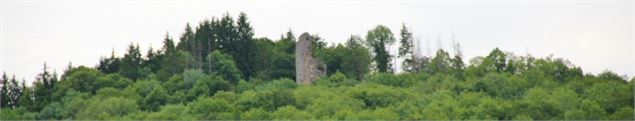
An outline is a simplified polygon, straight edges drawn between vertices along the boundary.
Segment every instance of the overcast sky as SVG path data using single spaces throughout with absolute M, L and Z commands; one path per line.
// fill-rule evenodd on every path
M 631 77 L 635 75 L 634 4 L 632 0 L 593 0 L 581 1 L 577 0 L 539 1 L 501 1 L 495 0 L 477 1 L 428 1 L 392 0 L 388 1 L 332 0 L 322 1 L 296 0 L 274 1 L 253 0 L 243 1 L 235 0 L 189 1 L 183 0 L 175 1 L 117 0 L 1 0 L 0 71 L 30 81 L 34 80 L 37 73 L 41 72 L 42 64 L 46 62 L 59 73 L 71 62 L 75 66 L 82 65 L 94 67 L 101 57 L 110 55 L 113 50 L 121 57 L 129 43 L 138 43 L 145 51 L 148 47 L 159 48 L 166 32 L 177 40 L 187 23 L 195 25 L 202 20 L 227 13 L 235 17 L 241 12 L 246 12 L 255 30 L 255 36 L 278 39 L 281 34 L 291 30 L 298 35 L 303 32 L 316 33 L 329 42 L 334 43 L 342 42 L 352 34 L 364 36 L 368 30 L 379 24 L 387 25 L 397 36 L 402 23 L 406 23 L 413 31 L 417 39 L 421 40 L 422 54 L 427 55 L 428 42 L 432 51 L 440 45 L 447 50 L 451 50 L 452 33 L 461 45 L 466 63 L 475 56 L 485 56 L 495 47 L 520 55 L 530 54 L 537 57 L 553 56 L 564 58 L 581 67 L 585 73 L 599 73 L 606 69 Z

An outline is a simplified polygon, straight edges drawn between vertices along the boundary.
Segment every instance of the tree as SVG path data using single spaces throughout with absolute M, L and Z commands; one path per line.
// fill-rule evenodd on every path
M 412 72 L 413 70 L 414 53 L 413 52 L 413 41 L 412 32 L 409 31 L 405 24 L 402 24 L 402 28 L 400 32 L 400 44 L 399 50 L 398 57 L 403 58 L 404 58 L 402 65 L 403 70 L 407 72 Z
M 201 120 L 232 120 L 237 118 L 233 114 L 235 110 L 235 107 L 228 102 L 224 100 L 222 100 L 211 98 L 200 98 L 195 101 L 187 105 L 191 109 L 189 113 L 193 114 L 196 119 Z
M 400 36 L 401 47 L 398 57 L 413 59 L 409 68 L 413 73 L 392 74 L 379 71 L 380 62 L 385 62 L 383 71 L 390 72 L 390 56 L 386 49 L 392 35 L 388 29 L 381 25 L 370 31 L 365 40 L 353 34 L 345 43 L 329 45 L 317 35 L 313 33 L 314 55 L 327 64 L 329 74 L 308 85 L 299 85 L 293 80 L 295 71 L 294 57 L 295 37 L 291 31 L 283 34 L 280 39 L 253 38 L 253 31 L 245 14 L 241 13 L 235 22 L 229 15 L 204 21 L 194 31 L 188 24 L 177 46 L 167 34 L 159 50 L 150 49 L 145 57 L 140 56 L 138 45 L 130 45 L 125 57 L 102 58 L 97 67 L 74 67 L 70 64 L 59 78 L 45 65 L 43 71 L 36 76 L 35 83 L 27 86 L 25 80 L 16 80 L 15 76 L 9 78 L 6 73 L 0 77 L 0 120 L 308 120 L 502 120 L 634 120 L 635 77 L 629 80 L 609 70 L 596 75 L 583 73 L 581 68 L 562 58 L 521 56 L 495 49 L 486 56 L 472 58 L 467 68 L 462 61 L 463 57 L 457 44 L 453 56 L 440 48 L 433 57 L 408 57 L 414 51 L 408 48 L 412 35 L 403 24 Z M 368 73 L 373 62 L 377 73 Z
M 599 76 L 596 76 L 601 79 L 611 81 L 615 81 L 624 83 L 628 82 L 625 79 L 619 76 L 613 72 L 606 70 L 601 73 L 597 75 Z
M 484 66 L 486 66 L 488 72 L 494 71 L 498 72 L 502 72 L 505 71 L 506 67 L 507 55 L 497 48 L 496 48 L 486 57 L 486 61 L 484 62 Z M 487 67 L 488 66 L 490 67 Z
M 449 73 L 451 70 L 452 64 L 451 60 L 452 61 L 448 53 L 442 49 L 439 49 L 434 57 L 430 62 L 430 66 L 429 66 L 432 73 Z
M 264 110 L 260 108 L 252 108 L 247 111 L 241 114 L 240 119 L 241 120 L 263 120 L 270 119 L 269 116 L 269 112 L 267 112 Z
M 148 71 L 151 72 L 155 72 L 155 73 L 161 68 L 160 61 L 164 58 L 165 54 L 160 50 L 156 50 L 156 51 L 151 47 L 149 47 L 149 49 L 147 52 L 146 56 L 146 60 L 141 63 L 141 67 L 149 69 Z
M 523 112 L 527 113 L 531 117 L 534 119 L 541 120 L 545 120 L 549 119 L 557 114 L 558 112 L 556 108 L 556 103 L 550 98 L 553 97 L 547 90 L 540 88 L 532 88 L 527 91 L 527 92 L 523 98 L 522 102 L 525 107 L 521 107 L 525 110 Z
M 493 97 L 497 97 L 505 99 L 516 98 L 521 97 L 524 92 L 523 88 L 524 89 L 529 88 L 526 81 L 525 80 L 513 75 L 502 73 L 504 74 L 498 73 L 488 73 L 487 75 L 482 78 L 478 80 L 474 86 L 474 90 L 477 91 L 486 93 Z
M 393 111 L 389 109 L 383 108 L 375 110 L 364 110 L 354 117 L 354 119 L 359 120 L 397 120 L 399 119 L 398 114 Z
M 9 100 L 9 87 L 8 89 L 9 84 L 9 80 L 6 74 L 7 73 L 3 73 L 2 77 L 0 77 L 0 80 L 2 84 L 0 95 L 0 108 L 7 108 L 11 107 L 8 98 Z
M 242 79 L 242 76 L 235 63 L 231 56 L 224 54 L 219 51 L 214 51 L 208 55 L 207 60 L 210 61 L 209 66 L 211 68 L 209 72 L 206 72 L 210 74 L 215 74 L 220 76 L 228 80 L 233 84 L 235 84 L 240 80 Z
M 71 89 L 81 92 L 87 92 L 91 94 L 96 94 L 97 90 L 102 89 L 102 85 L 97 85 L 101 83 L 104 84 L 114 84 L 112 83 L 104 83 L 101 81 L 108 81 L 106 80 L 99 79 L 104 76 L 104 74 L 94 69 L 82 66 L 70 70 L 67 74 L 64 75 L 67 75 L 57 86 L 54 93 L 55 97 L 59 98 L 63 97 L 66 92 L 67 91 Z
M 33 88 L 34 90 L 33 97 L 34 95 L 34 105 L 32 105 L 33 109 L 36 110 L 40 110 L 47 104 L 53 101 L 53 97 L 52 95 L 55 87 L 58 81 L 56 73 L 50 73 L 46 64 L 45 62 L 43 69 L 43 72 L 39 74 L 37 78 Z
M 200 68 L 200 64 L 197 63 L 197 61 L 193 61 L 198 57 L 193 55 L 197 55 L 195 52 L 195 47 L 197 43 L 195 43 L 196 41 L 195 34 L 191 27 L 189 23 L 187 23 L 183 34 L 181 35 L 179 43 L 176 45 L 176 49 L 184 51 L 182 52 L 184 53 L 188 53 L 188 55 L 193 56 L 192 59 L 192 60 L 187 62 L 186 64 L 186 68 Z
M 23 87 L 25 87 L 24 90 L 23 90 L 18 103 L 20 103 L 17 105 L 25 107 L 28 111 L 38 111 L 38 107 L 35 104 L 34 98 L 33 89 L 32 87 L 26 87 L 24 83 L 23 81 L 22 86 Z
M 609 113 L 613 113 L 617 111 L 620 107 L 627 106 L 633 106 L 634 97 L 633 93 L 633 89 L 632 85 L 626 85 L 616 81 L 610 81 L 608 82 L 602 82 L 594 84 L 584 90 L 584 95 L 581 95 L 589 99 L 595 101 L 599 104 Z
M 237 42 L 234 42 L 236 46 L 236 55 L 233 56 L 236 60 L 237 66 L 242 73 L 246 79 L 250 79 L 251 77 L 255 75 L 255 66 L 259 63 L 253 58 L 257 53 L 255 50 L 256 44 L 253 39 L 254 33 L 246 14 L 241 12 L 238 17 L 237 22 L 237 26 L 236 28 L 238 33 L 238 37 Z
M 312 42 L 312 47 L 311 45 L 312 50 L 317 51 L 319 51 L 326 48 L 327 46 L 327 44 L 323 38 L 318 35 L 320 34 L 310 34 L 310 38 L 313 40 L 309 40 Z
M 111 73 L 115 73 L 119 71 L 121 64 L 121 60 L 120 58 L 116 58 L 115 56 L 114 49 L 109 58 L 101 58 L 99 63 L 97 67 L 97 69 L 103 73 L 107 73 L 107 74 Z
M 82 120 L 99 120 L 112 119 L 116 117 L 127 115 L 137 111 L 138 106 L 134 100 L 128 99 L 121 97 L 112 97 L 103 99 L 95 98 L 91 99 L 86 108 L 77 114 L 77 119 Z
M 632 114 L 635 113 L 634 109 L 630 107 L 622 107 L 617 111 L 609 116 L 608 119 L 611 120 L 635 120 L 635 115 Z
M 430 63 L 431 59 L 430 57 L 424 56 L 425 57 L 415 58 L 413 61 L 412 68 L 412 72 L 419 72 L 432 73 L 431 67 Z
M 295 38 L 293 38 L 293 34 L 290 30 L 286 35 L 287 36 L 282 36 L 280 40 L 276 41 L 275 42 L 269 39 L 265 38 L 259 38 L 254 40 L 257 45 L 255 49 L 257 53 L 254 57 L 254 60 L 258 63 L 255 67 L 257 71 L 255 77 L 265 80 L 269 80 L 283 78 L 295 78 L 295 58 L 294 54 L 295 48 Z
M 64 118 L 62 116 L 63 109 L 62 104 L 56 101 L 51 103 L 50 103 L 45 106 L 36 116 L 37 119 L 60 119 Z
M 192 87 L 187 94 L 188 100 L 192 100 L 198 97 L 203 96 L 211 96 L 215 94 L 220 91 L 226 91 L 231 89 L 231 84 L 226 81 L 220 77 L 215 75 L 211 75 L 204 78 L 197 80 L 193 87 Z
M 350 37 L 346 43 L 346 50 L 343 54 L 341 65 L 341 72 L 343 72 L 348 77 L 360 80 L 370 71 L 370 65 L 372 61 L 372 55 L 364 45 L 362 39 L 358 36 L 354 35 Z
M 35 113 L 31 112 L 30 112 L 23 107 L 19 108 L 13 109 L 0 109 L 0 119 L 7 120 L 35 120 Z
M 452 57 L 450 61 L 451 65 L 451 71 L 455 77 L 456 77 L 459 79 L 464 79 L 464 77 L 465 65 L 463 61 L 463 57 L 462 53 L 458 44 L 456 44 L 456 50 L 455 48 L 456 53 L 453 58 Z
M 210 19 L 212 20 L 205 20 L 199 23 L 200 24 L 196 27 L 196 31 L 194 34 L 194 40 L 191 48 L 193 48 L 191 52 L 196 61 L 196 62 L 200 62 L 202 64 L 205 62 L 205 58 L 209 52 L 211 52 L 214 50 L 218 50 L 220 47 L 220 43 L 218 37 L 216 36 L 215 29 L 218 25 L 218 21 L 220 21 L 215 18 Z M 208 68 L 201 65 L 196 66 L 202 69 L 206 69 Z
M 389 28 L 383 25 L 378 25 L 373 29 L 367 32 L 366 41 L 369 46 L 373 50 L 375 54 L 373 60 L 374 60 L 377 67 L 376 67 L 379 72 L 392 72 L 392 70 L 390 62 L 392 56 L 391 56 L 386 49 L 387 48 L 386 46 L 390 44 L 394 43 L 395 40 L 392 33 Z
M 184 69 L 188 68 L 189 64 L 191 63 L 195 63 L 193 58 L 191 56 L 187 51 L 178 50 L 175 46 L 173 41 L 170 37 L 166 35 L 166 37 L 164 40 L 164 45 L 162 49 L 163 53 L 162 57 L 159 63 L 159 65 L 162 67 L 158 70 L 157 74 L 160 80 L 166 80 L 171 77 L 175 74 L 181 73 Z
M 295 88 L 297 84 L 293 80 L 287 79 L 282 79 L 278 80 L 274 80 L 270 82 L 262 84 L 258 86 L 253 90 L 246 91 L 241 94 L 238 98 L 236 102 L 237 107 L 242 110 L 246 110 L 250 108 L 261 108 L 268 111 L 273 111 L 278 108 L 283 106 L 295 104 L 296 102 L 294 98 L 294 94 L 291 90 Z
M 597 102 L 588 100 L 582 100 L 579 107 L 579 110 L 583 112 L 581 116 L 580 114 L 580 117 L 576 117 L 576 118 L 588 120 L 597 120 L 604 119 L 607 114 L 606 113 L 601 106 Z
M 281 49 L 281 51 L 288 53 L 293 53 L 295 51 L 295 47 L 296 39 L 292 31 L 290 29 L 285 35 L 281 37 L 281 39 L 277 42 Z M 269 41 L 271 41 L 270 39 Z
M 218 46 L 212 47 L 212 50 L 208 51 L 211 52 L 215 50 L 220 50 L 225 53 L 229 53 L 231 55 L 237 55 L 238 50 L 238 33 L 235 24 L 234 19 L 227 13 L 222 16 L 221 19 L 214 24 L 212 24 L 213 27 L 211 28 L 212 32 L 212 36 L 216 36 L 216 41 Z
M 189 109 L 190 108 L 182 104 L 172 104 L 168 105 L 162 106 L 160 111 L 149 114 L 145 119 L 146 120 L 194 120 L 192 116 L 187 112 Z
M 145 97 L 142 99 L 142 103 L 141 108 L 146 109 L 150 111 L 155 111 L 159 110 L 159 107 L 163 105 L 168 103 L 169 100 L 168 97 L 166 90 L 161 86 L 156 86 L 158 87 L 153 88 L 151 92 Z
M 508 60 L 507 54 L 503 53 L 500 49 L 496 48 L 495 48 L 485 57 L 477 57 L 470 60 L 470 66 L 471 68 L 466 69 L 466 75 L 469 76 L 475 76 L 480 77 L 490 72 L 496 72 L 500 73 L 505 72 L 511 72 L 507 70 L 508 68 L 507 64 L 508 64 L 507 58 Z
M 176 50 L 175 44 L 172 39 L 169 35 L 169 33 L 166 33 L 163 43 L 163 47 L 162 50 L 163 50 L 165 54 L 173 54 L 177 51 Z
M 325 64 L 327 68 L 326 69 L 327 75 L 330 75 L 336 72 L 341 71 L 342 59 L 347 50 L 343 45 L 339 44 L 337 45 L 332 47 L 328 47 L 318 50 L 317 49 L 314 53 L 315 57 Z
M 10 108 L 14 109 L 19 107 L 19 101 L 21 98 L 25 87 L 24 84 L 20 85 L 20 83 L 16 80 L 14 75 L 11 79 L 5 74 L 7 73 L 3 73 L 2 77 L 2 93 L 3 93 L 1 98 L 2 102 L 2 107 L 0 108 Z
M 286 106 L 280 108 L 271 114 L 271 118 L 277 120 L 307 120 L 312 118 L 312 116 L 308 113 L 305 111 L 296 109 L 295 107 L 291 106 Z
M 133 80 L 137 80 L 145 77 L 145 74 L 149 73 L 147 69 L 146 71 L 142 65 L 142 64 L 144 60 L 141 57 L 139 46 L 137 45 L 130 44 L 128 48 L 128 52 L 126 53 L 122 59 L 121 68 L 119 71 L 120 74 L 124 76 Z

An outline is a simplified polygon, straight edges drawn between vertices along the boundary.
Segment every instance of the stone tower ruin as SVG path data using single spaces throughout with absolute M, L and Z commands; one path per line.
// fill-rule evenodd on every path
M 299 38 L 295 46 L 295 56 L 296 78 L 296 83 L 301 84 L 310 84 L 318 78 L 326 73 L 326 65 L 320 61 L 313 57 L 312 42 L 312 37 L 307 33 L 303 33 Z

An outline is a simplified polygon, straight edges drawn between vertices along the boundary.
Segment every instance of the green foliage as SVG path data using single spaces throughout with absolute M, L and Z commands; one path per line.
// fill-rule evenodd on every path
M 12 105 L 10 105 L 9 96 L 9 92 L 10 92 L 8 87 L 9 85 L 9 80 L 5 73 L 4 72 L 1 78 L 0 76 L 0 81 L 2 84 L 2 86 L 0 90 L 0 97 L 1 101 L 0 104 L 0 108 L 8 107 L 12 107 Z
M 58 102 L 54 102 L 50 103 L 46 106 L 36 115 L 37 119 L 61 119 L 62 117 L 62 113 L 64 108 L 62 108 L 62 105 Z
M 149 71 L 149 68 L 145 68 L 141 65 L 145 62 L 141 56 L 140 49 L 139 51 L 139 46 L 137 45 L 130 44 L 128 48 L 127 52 L 121 60 L 121 64 L 120 66 L 119 73 L 124 76 L 131 79 L 131 80 L 135 80 L 140 79 L 146 76 L 146 75 Z
M 361 38 L 361 37 L 353 35 L 348 40 L 346 44 L 346 51 L 342 52 L 341 52 L 343 56 L 342 58 L 341 65 L 340 64 L 341 69 L 340 72 L 344 73 L 347 77 L 355 79 L 360 80 L 370 71 L 370 68 L 372 60 L 372 56 L 368 48 L 364 46 L 363 42 L 364 42 Z
M 243 79 L 240 72 L 236 66 L 233 59 L 228 55 L 223 54 L 219 51 L 215 51 L 209 54 L 206 60 L 210 61 L 209 66 L 208 64 L 210 70 L 206 71 L 210 74 L 219 75 L 228 80 L 234 84 L 236 84 L 239 80 Z
M 228 82 L 223 79 L 219 77 L 214 75 L 211 75 L 204 78 L 197 80 L 193 87 L 191 88 L 187 94 L 187 98 L 188 100 L 192 100 L 200 96 L 211 96 L 215 94 L 216 92 L 226 90 L 230 90 L 231 86 Z
M 104 73 L 116 73 L 120 68 L 121 63 L 121 59 L 115 57 L 115 54 L 114 49 L 110 57 L 106 58 L 101 58 L 99 63 L 97 67 L 95 68 Z
M 295 78 L 295 58 L 294 54 L 295 48 L 295 40 L 292 33 L 288 32 L 286 38 L 282 38 L 275 42 L 266 38 L 261 38 L 256 40 L 258 53 L 255 57 L 255 59 L 259 63 L 255 66 L 256 70 L 256 77 L 263 79 L 269 80 L 283 78 Z
M 270 113 L 260 108 L 251 108 L 251 109 L 247 111 L 242 113 L 240 117 L 241 120 L 257 120 L 270 119 L 269 117 Z
M 193 120 L 191 116 L 192 115 L 188 113 L 190 109 L 188 107 L 181 104 L 177 104 L 175 105 L 168 105 L 162 106 L 160 111 L 149 114 L 148 115 L 145 119 L 148 120 Z
M 635 115 L 633 115 L 635 112 L 633 111 L 634 109 L 630 107 L 622 107 L 617 111 L 609 116 L 608 119 L 611 120 L 635 120 Z
M 358 99 L 364 102 L 364 107 L 367 108 L 373 109 L 381 107 L 386 107 L 392 104 L 396 104 L 399 100 L 401 100 L 405 99 L 408 95 L 409 94 L 404 93 L 397 88 L 389 87 L 381 85 L 373 84 L 364 85 L 362 84 L 363 85 L 358 85 L 351 90 L 350 94 L 353 98 Z
M 392 72 L 392 68 L 390 63 L 392 56 L 388 53 L 387 49 L 387 45 L 394 43 L 395 39 L 390 29 L 387 27 L 383 25 L 378 25 L 373 29 L 369 31 L 368 32 L 366 38 L 366 44 L 370 47 L 371 47 L 374 53 L 375 53 L 373 59 L 375 62 L 377 66 L 377 71 L 382 72 Z
M 605 71 L 603 72 L 599 74 L 598 73 L 598 78 L 599 78 L 603 80 L 614 81 L 623 82 L 627 82 L 626 80 L 614 73 L 610 71 Z
M 346 86 L 352 86 L 360 82 L 356 81 L 358 80 L 348 79 L 343 73 L 337 72 L 336 73 L 332 75 L 328 78 L 322 78 L 318 80 L 316 80 L 315 84 L 318 85 L 323 85 L 331 87 Z
M 0 119 L 7 120 L 34 120 L 36 114 L 32 112 L 29 112 L 27 109 L 23 108 L 18 108 L 14 109 L 2 108 L 4 109 L 0 109 Z
M 21 86 L 18 81 L 15 79 L 15 75 L 13 78 L 9 78 L 6 74 L 7 73 L 3 73 L 1 81 L 2 81 L 1 96 L 0 108 L 14 108 L 20 106 L 19 104 L 19 100 L 21 99 L 23 92 L 26 88 L 23 83 Z
M 101 120 L 110 119 L 114 117 L 121 116 L 138 111 L 138 106 L 134 100 L 128 99 L 121 97 L 110 97 L 108 98 L 102 99 L 94 98 L 89 101 L 86 108 L 77 114 L 77 119 L 84 120 L 88 119 L 97 120 Z
M 598 102 L 607 111 L 605 112 L 613 113 L 622 107 L 627 106 L 633 107 L 633 103 L 634 99 L 633 90 L 634 87 L 631 85 L 625 85 L 619 82 L 610 81 L 608 82 L 601 82 L 597 83 L 586 89 L 584 94 L 581 95 L 587 98 Z
M 53 101 L 53 97 L 51 93 L 54 89 L 58 81 L 57 74 L 53 73 L 50 73 L 47 69 L 47 67 L 45 63 L 44 65 L 43 72 L 39 74 L 38 75 L 34 84 L 33 91 L 33 105 L 29 105 L 31 110 L 33 111 L 37 110 L 41 110 L 44 106 Z
M 437 51 L 435 57 L 433 58 L 432 59 L 430 63 L 430 69 L 432 72 L 433 73 L 449 73 L 451 70 L 451 59 L 448 53 L 445 51 L 441 49 Z
M 412 32 L 409 31 L 404 22 L 404 24 L 402 24 L 402 28 L 400 31 L 400 44 L 399 48 L 398 57 L 404 58 L 404 60 L 402 63 L 402 67 L 404 71 L 411 72 L 414 70 L 413 67 L 415 55 L 414 56 L 413 36 Z
M 169 98 L 167 93 L 165 89 L 161 86 L 157 86 L 159 87 L 152 88 L 154 89 L 142 99 L 141 104 L 143 104 L 141 108 L 144 109 L 146 109 L 152 111 L 156 111 L 158 110 L 160 106 L 164 105 L 169 102 Z
M 392 74 L 390 62 L 392 57 L 387 51 L 387 45 L 396 41 L 388 27 L 380 25 L 367 33 L 365 41 L 358 36 L 351 36 L 345 44 L 333 44 L 329 47 L 324 40 L 314 34 L 315 55 L 326 63 L 328 75 L 323 76 L 311 84 L 300 85 L 295 82 L 295 63 L 294 59 L 295 37 L 291 31 L 284 33 L 278 41 L 265 38 L 253 38 L 254 32 L 245 14 L 241 13 L 236 21 L 228 15 L 203 21 L 193 29 L 188 23 L 177 44 L 169 36 L 165 38 L 161 49 L 148 51 L 147 55 L 142 56 L 137 45 L 130 45 L 123 57 L 102 58 L 96 68 L 80 66 L 76 67 L 71 66 L 59 77 L 45 68 L 33 85 L 26 86 L 25 82 L 2 75 L 0 120 L 634 120 L 634 101 L 635 77 L 626 82 L 626 78 L 609 71 L 595 75 L 591 74 L 582 75 L 582 70 L 564 59 L 549 57 L 516 56 L 496 48 L 486 56 L 473 58 L 466 67 L 459 51 L 452 55 L 444 50 L 438 50 L 434 57 L 411 57 L 412 33 L 402 26 L 399 57 L 406 58 L 406 73 Z
M 237 66 L 244 76 L 245 78 L 249 79 L 253 76 L 255 76 L 255 65 L 259 64 L 255 57 L 258 53 L 258 49 L 253 37 L 254 36 L 254 32 L 249 20 L 245 13 L 240 13 L 237 19 L 236 26 L 236 30 L 238 34 L 237 40 L 231 45 L 235 45 L 231 48 L 235 51 L 232 53 L 230 52 L 236 60 Z
M 159 54 L 157 59 L 158 63 L 157 65 L 160 65 L 160 67 L 157 72 L 156 72 L 159 77 L 159 79 L 163 80 L 167 80 L 168 77 L 169 79 L 172 75 L 177 74 L 182 72 L 188 67 L 190 67 L 189 63 L 195 63 L 193 58 L 192 58 L 190 54 L 185 51 L 181 50 L 177 50 L 172 39 L 168 36 L 166 34 L 166 38 L 164 41 L 164 45 L 162 49 L 163 53 L 163 55 Z M 152 58 L 148 57 L 148 61 L 152 61 Z
M 312 118 L 312 116 L 308 113 L 305 111 L 296 109 L 295 107 L 291 106 L 286 106 L 284 107 L 278 108 L 278 110 L 277 110 L 271 114 L 271 118 L 277 120 L 307 120 Z
M 215 99 L 211 98 L 206 98 L 202 97 L 193 102 L 188 104 L 189 109 L 190 107 L 189 114 L 193 115 L 195 119 L 203 120 L 204 119 L 212 119 L 227 120 L 231 120 L 236 119 L 236 115 L 234 114 L 236 109 L 228 102 L 224 100 Z
M 377 73 L 367 76 L 365 81 L 376 83 L 384 85 L 399 87 L 406 87 L 413 84 L 412 82 L 408 81 L 400 80 L 400 78 L 396 78 L 399 76 L 393 74 L 383 73 Z
M 30 111 L 34 111 L 37 110 L 35 106 L 37 106 L 35 103 L 33 95 L 33 89 L 31 87 L 27 87 L 23 85 L 25 87 L 22 93 L 18 102 L 18 105 L 21 106 L 23 107 L 21 108 L 25 108 Z
M 63 116 L 59 119 L 76 119 L 76 114 L 77 114 L 81 111 L 86 108 L 87 103 L 86 99 L 87 101 L 91 95 L 87 93 L 83 93 L 73 90 L 68 90 L 65 95 L 59 102 L 63 103 L 62 107 L 63 107 L 61 114 Z
M 505 98 L 517 98 L 521 96 L 526 90 L 524 90 L 528 88 L 526 83 L 525 80 L 521 79 L 518 77 L 514 75 L 495 73 L 489 73 L 484 77 L 478 80 L 474 86 L 474 88 L 473 86 L 474 91 L 484 92 L 490 95 L 491 96 Z
M 319 49 L 315 53 L 316 57 L 325 62 L 327 69 L 327 75 L 331 75 L 337 72 L 344 73 L 349 77 L 357 79 L 361 79 L 370 71 L 371 57 L 370 53 L 366 47 L 362 44 L 361 44 L 363 40 L 358 36 L 351 36 L 347 42 L 346 46 L 339 44 L 326 48 Z
M 71 89 L 83 92 L 96 93 L 96 92 L 99 88 L 97 83 L 101 83 L 101 82 L 97 80 L 104 75 L 103 74 L 96 70 L 85 67 L 82 66 L 69 71 L 69 75 L 68 73 L 64 80 L 65 81 L 61 81 L 56 88 L 57 88 L 55 93 L 60 95 L 61 97 L 67 90 Z

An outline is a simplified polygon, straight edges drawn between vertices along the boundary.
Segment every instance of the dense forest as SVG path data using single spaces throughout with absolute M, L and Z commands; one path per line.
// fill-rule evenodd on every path
M 95 67 L 75 66 L 70 65 L 59 75 L 49 70 L 46 65 L 31 86 L 6 74 L 2 74 L 1 111 L 0 120 L 198 120 L 292 120 L 307 119 L 330 120 L 452 120 L 486 119 L 503 120 L 634 120 L 634 78 L 629 80 L 610 71 L 597 74 L 584 73 L 580 68 L 561 58 L 547 57 L 520 56 L 495 48 L 489 53 L 471 59 L 465 64 L 459 48 L 453 54 L 441 49 L 432 57 L 414 55 L 412 32 L 404 25 L 394 34 L 387 26 L 379 25 L 371 28 L 365 36 L 353 35 L 343 43 L 329 44 L 316 34 L 311 34 L 315 56 L 327 65 L 326 74 L 311 84 L 304 85 L 296 84 L 294 56 L 296 37 L 290 30 L 276 40 L 254 37 L 254 31 L 246 14 L 242 13 L 235 19 L 229 14 L 204 20 L 193 28 L 189 23 L 177 41 L 166 35 L 161 49 L 150 49 L 143 55 L 138 45 L 131 43 L 122 57 L 112 56 L 102 58 Z M 393 59 L 402 58 L 402 73 L 395 73 Z M 399 47 L 397 55 L 391 55 L 386 48 L 394 43 Z

